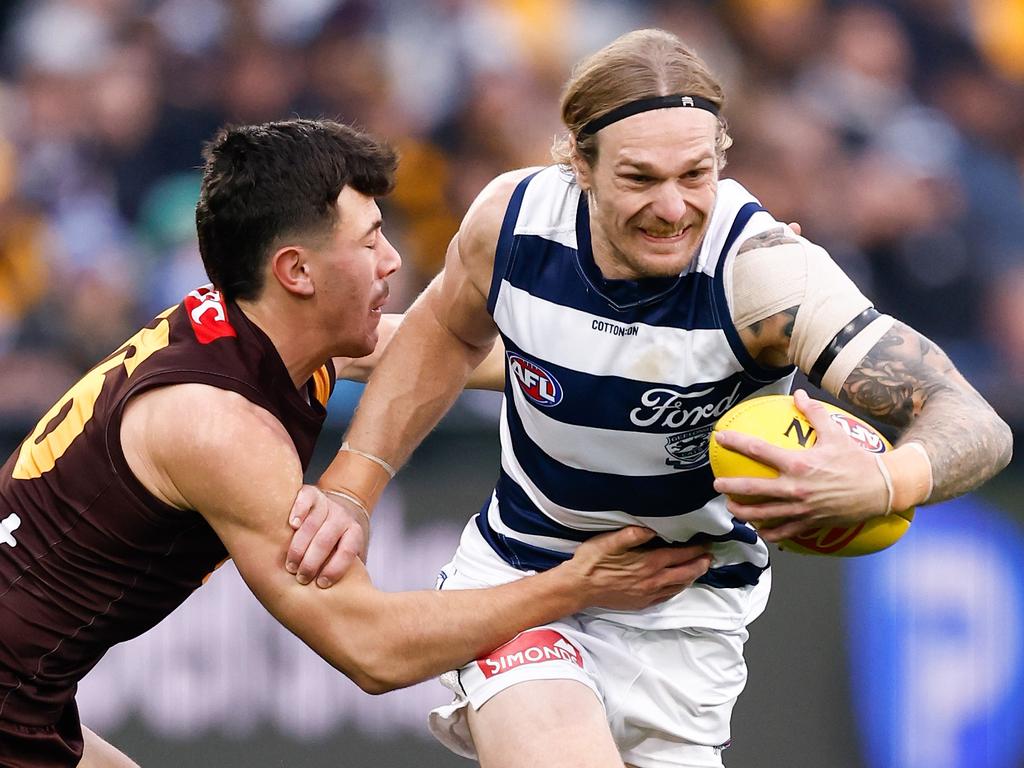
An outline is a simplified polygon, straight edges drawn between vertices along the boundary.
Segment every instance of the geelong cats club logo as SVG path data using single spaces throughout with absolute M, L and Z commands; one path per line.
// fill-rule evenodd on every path
M 517 354 L 509 352 L 508 357 L 510 371 L 515 377 L 523 393 L 535 404 L 544 407 L 554 406 L 561 402 L 563 395 L 562 387 L 551 373 L 539 365 Z
M 682 469 L 693 469 L 701 467 L 709 463 L 709 437 L 714 425 L 709 425 L 672 435 L 666 440 L 665 449 L 669 456 L 665 461 L 667 465 Z

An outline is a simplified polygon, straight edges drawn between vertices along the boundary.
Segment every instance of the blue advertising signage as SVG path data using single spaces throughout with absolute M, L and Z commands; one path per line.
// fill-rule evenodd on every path
M 851 686 L 864 747 L 864 763 L 871 768 L 1018 768 L 1024 764 L 1024 529 L 1005 514 L 969 496 L 920 510 L 906 537 L 886 552 L 849 561 L 845 582 Z

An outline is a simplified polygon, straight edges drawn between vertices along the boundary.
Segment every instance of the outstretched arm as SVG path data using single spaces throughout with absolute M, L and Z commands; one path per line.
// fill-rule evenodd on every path
M 283 568 L 290 532 L 285 515 L 301 485 L 301 468 L 292 443 L 282 425 L 268 413 L 237 394 L 198 384 L 168 386 L 137 396 L 128 405 L 122 426 L 122 441 L 133 472 L 150 492 L 173 507 L 199 510 L 224 543 L 243 578 L 263 605 L 316 652 L 370 693 L 408 685 L 460 666 L 506 641 L 520 631 L 595 604 L 634 609 L 669 597 L 706 572 L 710 558 L 699 548 L 635 551 L 654 534 L 636 527 L 597 537 L 583 544 L 571 560 L 547 572 L 492 589 L 385 593 L 374 588 L 362 564 L 356 560 L 340 583 L 328 591 L 302 587 Z

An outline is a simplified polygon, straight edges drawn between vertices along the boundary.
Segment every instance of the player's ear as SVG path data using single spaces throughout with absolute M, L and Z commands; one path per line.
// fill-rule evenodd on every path
M 578 150 L 576 137 L 570 134 L 569 140 L 570 158 L 570 162 L 580 188 L 584 191 L 588 191 L 592 188 L 591 169 L 588 163 Z
M 314 285 L 308 261 L 308 252 L 300 246 L 289 245 L 281 248 L 272 254 L 269 265 L 270 273 L 287 292 L 303 296 L 312 296 L 314 292 Z

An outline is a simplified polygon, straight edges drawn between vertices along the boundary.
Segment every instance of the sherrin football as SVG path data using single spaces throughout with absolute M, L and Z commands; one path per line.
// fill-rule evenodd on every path
M 790 395 L 769 395 L 742 401 L 720 417 L 713 430 L 730 430 L 754 436 L 785 449 L 807 449 L 816 442 L 816 431 L 797 408 Z M 889 547 L 901 538 L 909 528 L 915 512 L 912 508 L 885 516 L 874 517 L 850 527 L 835 526 L 815 529 L 798 537 L 778 542 L 782 549 L 806 554 L 851 557 L 874 553 Z M 771 478 L 779 476 L 775 469 L 722 446 L 715 440 L 713 432 L 709 449 L 711 467 L 716 477 L 746 477 Z M 876 453 L 892 450 L 892 445 L 873 427 L 861 419 L 832 404 L 823 402 L 833 419 L 849 437 L 864 449 Z

